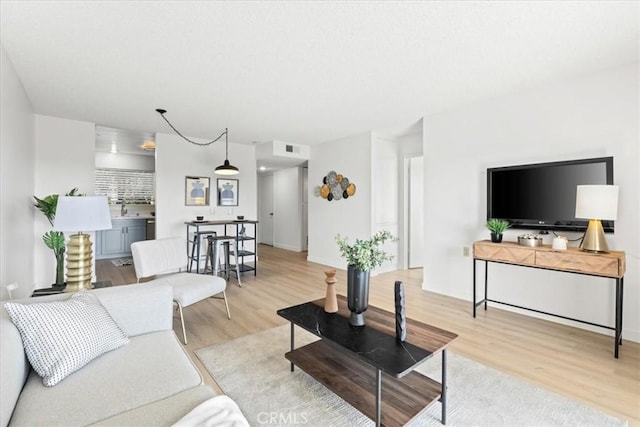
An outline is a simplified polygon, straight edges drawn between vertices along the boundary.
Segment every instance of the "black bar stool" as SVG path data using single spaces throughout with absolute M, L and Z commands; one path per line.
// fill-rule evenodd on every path
M 194 233 L 192 243 L 191 254 L 189 258 L 189 264 L 188 271 L 192 272 L 194 261 L 196 265 L 196 273 L 200 273 L 199 268 L 200 263 L 200 259 L 202 255 L 201 246 L 201 241 L 206 238 L 210 237 L 217 236 L 217 231 L 198 231 Z

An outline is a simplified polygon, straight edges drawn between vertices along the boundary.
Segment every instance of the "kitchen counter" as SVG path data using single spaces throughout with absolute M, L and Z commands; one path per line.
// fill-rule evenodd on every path
M 123 220 L 147 219 L 154 219 L 155 217 L 156 216 L 146 215 L 128 215 L 124 216 L 113 216 L 111 217 L 112 221 Z

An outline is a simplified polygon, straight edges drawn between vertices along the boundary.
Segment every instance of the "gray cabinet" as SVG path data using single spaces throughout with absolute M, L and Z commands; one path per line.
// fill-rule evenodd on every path
M 101 259 L 128 256 L 132 255 L 130 247 L 132 243 L 146 239 L 146 219 L 119 219 L 117 220 L 112 220 L 113 229 L 100 231 L 96 233 L 96 259 Z

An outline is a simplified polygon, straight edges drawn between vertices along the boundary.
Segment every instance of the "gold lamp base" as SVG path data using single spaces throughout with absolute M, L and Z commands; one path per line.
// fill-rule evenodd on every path
M 89 289 L 93 288 L 91 283 L 92 277 L 92 244 L 88 234 L 78 233 L 70 236 L 70 240 L 67 246 L 67 285 L 64 292 L 76 292 L 82 289 Z
M 582 242 L 580 246 L 583 251 L 598 253 L 607 253 L 609 250 L 605 237 L 601 221 L 592 219 L 590 220 Z

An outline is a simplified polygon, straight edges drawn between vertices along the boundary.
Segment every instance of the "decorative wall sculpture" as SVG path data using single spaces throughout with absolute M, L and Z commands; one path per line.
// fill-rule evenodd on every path
M 354 183 L 351 183 L 347 177 L 337 173 L 334 171 L 330 171 L 322 180 L 323 185 L 314 187 L 314 195 L 330 201 L 335 200 L 346 199 L 354 195 L 356 191 L 356 187 Z

